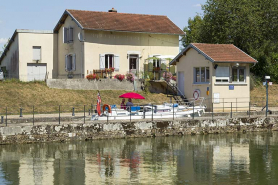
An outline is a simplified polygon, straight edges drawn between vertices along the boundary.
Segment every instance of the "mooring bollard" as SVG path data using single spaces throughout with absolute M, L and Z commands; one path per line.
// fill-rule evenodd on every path
M 195 103 L 194 101 L 193 104 L 193 120 L 195 116 L 194 114 L 195 104 Z
M 5 123 L 4 122 L 4 116 L 1 116 L 1 124 Z
M 90 116 L 91 112 L 91 109 L 88 109 L 88 113 Z
M 145 119 L 145 107 L 143 105 L 143 119 Z
M 232 101 L 231 103 L 231 119 L 232 117 Z
M 23 117 L 22 112 L 22 110 L 24 109 L 20 108 L 20 116 L 18 117 Z

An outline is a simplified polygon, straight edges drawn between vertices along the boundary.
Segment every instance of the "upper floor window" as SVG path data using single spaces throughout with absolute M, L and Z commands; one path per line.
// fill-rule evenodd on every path
M 245 67 L 233 67 L 232 70 L 232 82 L 245 82 Z
M 41 46 L 33 46 L 33 60 L 37 61 L 40 60 L 41 60 Z
M 229 81 L 230 75 L 230 71 L 229 73 L 230 68 L 228 67 L 222 66 L 218 66 L 216 69 L 216 82 L 223 82 L 228 83 Z
M 209 83 L 210 81 L 210 76 L 209 67 L 195 67 L 194 70 L 194 83 Z
M 71 27 L 66 28 L 68 27 L 64 27 L 63 30 L 63 43 L 72 43 L 73 41 L 73 28 Z
M 65 70 L 69 72 L 77 70 L 76 69 L 76 55 L 74 54 L 69 54 L 65 56 Z

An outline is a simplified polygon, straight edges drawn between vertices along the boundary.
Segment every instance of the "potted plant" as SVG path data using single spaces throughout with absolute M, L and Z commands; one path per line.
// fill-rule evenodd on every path
M 93 80 L 98 80 L 99 78 L 100 77 L 96 74 L 90 74 L 85 77 L 90 81 Z
M 114 76 L 114 78 L 120 80 L 118 81 L 122 81 L 125 77 L 125 75 L 117 74 Z

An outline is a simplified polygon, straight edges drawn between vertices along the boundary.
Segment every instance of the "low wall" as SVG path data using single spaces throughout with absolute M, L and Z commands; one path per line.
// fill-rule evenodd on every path
M 90 81 L 86 79 L 48 79 L 47 82 L 47 86 L 51 88 L 62 89 L 86 90 L 119 90 L 134 91 L 132 90 L 140 91 L 141 89 L 141 81 L 140 83 L 138 79 L 134 84 L 126 80 L 120 81 L 116 79 L 108 79 L 94 80 Z
M 263 131 L 272 130 L 278 130 L 278 118 L 263 118 L 257 117 L 255 118 L 245 118 L 223 119 L 212 120 L 204 119 L 198 119 L 192 120 L 192 119 L 153 121 L 141 121 L 139 120 L 135 122 L 102 122 L 91 121 L 85 124 L 80 123 L 78 124 L 73 123 L 71 124 L 60 124 L 62 125 L 47 123 L 41 123 L 41 125 L 31 126 L 33 125 L 23 125 L 23 124 L 5 127 L 0 127 L 0 144 L 25 143 L 41 142 L 58 141 L 79 140 L 102 139 L 122 138 L 133 137 L 144 137 L 165 136 L 169 136 L 189 134 L 212 134 L 238 132 Z

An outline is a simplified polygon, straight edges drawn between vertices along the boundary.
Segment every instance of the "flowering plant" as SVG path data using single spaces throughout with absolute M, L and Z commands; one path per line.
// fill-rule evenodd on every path
M 172 76 L 172 80 L 176 81 L 176 76 Z
M 163 79 L 164 77 L 165 81 L 169 82 L 172 78 L 173 77 L 171 72 L 164 72 L 163 75 Z
M 126 79 L 131 82 L 135 81 L 134 80 L 134 74 L 130 72 L 126 74 Z
M 153 71 L 158 72 L 160 71 L 160 67 L 153 67 Z
M 105 68 L 105 72 L 107 73 L 111 73 L 114 72 L 115 68 L 113 67 L 109 67 L 111 68 Z
M 117 80 L 122 81 L 125 77 L 125 75 L 117 74 L 114 76 L 114 79 L 119 79 Z
M 89 80 L 96 80 L 94 79 L 98 80 L 99 78 L 100 77 L 96 74 L 90 74 L 85 77 Z

